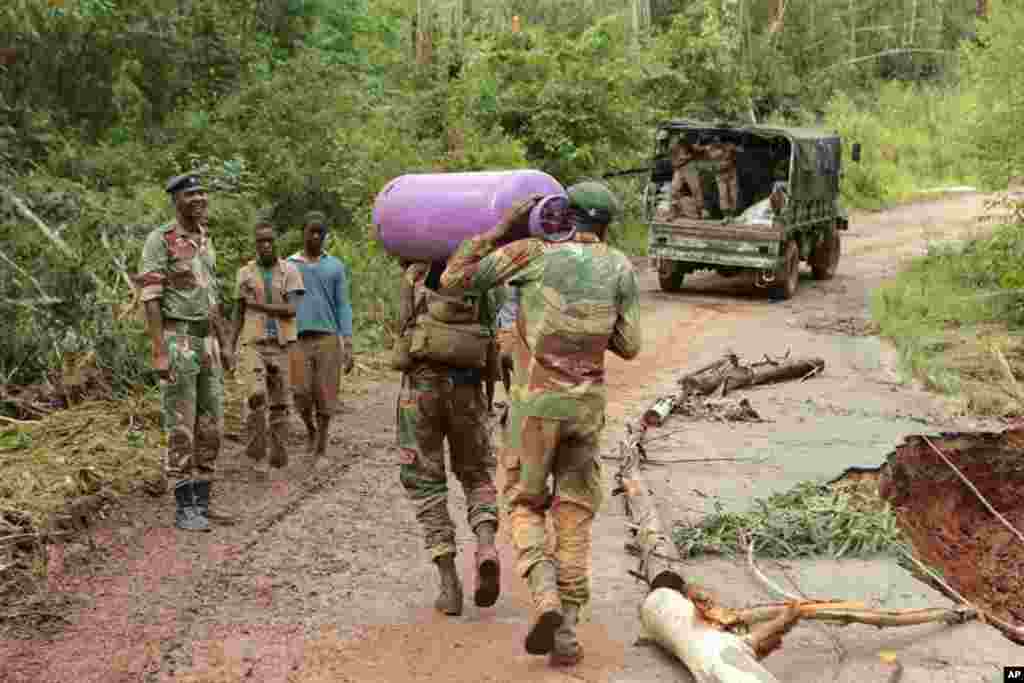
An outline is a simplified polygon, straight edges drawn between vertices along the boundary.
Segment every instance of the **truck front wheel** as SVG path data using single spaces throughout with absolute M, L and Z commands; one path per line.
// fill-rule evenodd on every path
M 682 263 L 666 259 L 661 259 L 659 263 L 658 270 L 659 283 L 662 291 L 673 293 L 681 291 L 684 278 L 686 274 Z

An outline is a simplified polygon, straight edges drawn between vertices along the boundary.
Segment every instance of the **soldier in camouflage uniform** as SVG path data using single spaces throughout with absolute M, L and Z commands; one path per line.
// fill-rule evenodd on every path
M 681 138 L 674 143 L 671 150 L 671 160 L 674 171 L 670 187 L 671 208 L 669 220 L 680 218 L 700 219 L 703 215 L 704 207 L 704 199 L 703 190 L 697 169 L 697 162 L 707 159 L 703 149 Z
M 223 368 L 232 369 L 234 360 L 218 303 L 214 248 L 206 229 L 207 194 L 197 175 L 187 174 L 172 178 L 166 188 L 176 209 L 176 221 L 150 232 L 144 245 L 138 278 L 152 347 L 152 362 L 161 379 L 163 425 L 168 439 L 164 467 L 167 477 L 175 480 L 176 526 L 183 530 L 204 531 L 209 529 L 211 482 L 220 448 L 223 428 Z
M 738 146 L 732 143 L 714 143 L 707 146 L 707 155 L 709 160 L 716 163 L 716 178 L 719 196 L 719 206 L 723 215 L 729 217 L 736 216 L 738 187 L 737 154 L 739 150 Z
M 603 184 L 585 181 L 568 189 L 570 237 L 520 239 L 504 246 L 528 218 L 532 200 L 520 205 L 501 225 L 484 235 L 465 241 L 451 258 L 442 279 L 442 287 L 480 293 L 514 280 L 520 292 L 511 416 L 507 432 L 509 443 L 502 456 L 505 478 L 504 492 L 517 559 L 517 571 L 528 580 L 536 611 L 524 645 L 530 654 L 551 654 L 551 664 L 575 665 L 583 655 L 575 634 L 579 610 L 590 600 L 590 561 L 593 518 L 602 501 L 602 470 L 598 451 L 605 410 L 604 355 L 607 349 L 628 360 L 639 354 L 641 342 L 637 277 L 627 257 L 604 242 L 608 226 L 619 207 L 618 201 Z M 546 555 L 546 516 L 550 512 L 557 535 L 556 557 Z M 554 475 L 554 492 L 548 489 L 547 476 Z
M 487 408 L 483 385 L 483 369 L 459 368 L 420 359 L 404 370 L 397 414 L 397 433 L 401 459 L 400 480 L 416 510 L 416 515 L 424 532 L 426 548 L 438 569 L 441 587 L 435 608 L 448 615 L 461 615 L 463 607 L 462 586 L 455 565 L 455 528 L 448 509 L 448 490 L 444 456 L 444 440 L 448 442 L 452 469 L 461 484 L 467 500 L 467 521 L 477 536 L 475 605 L 490 606 L 496 602 L 500 590 L 498 557 L 495 545 L 497 526 L 497 491 L 492 479 L 495 463 L 487 423 Z M 403 335 L 409 335 L 418 315 L 423 311 L 428 289 L 436 291 L 444 262 L 438 264 L 404 263 L 400 291 L 400 325 Z M 480 297 L 480 320 L 493 328 L 493 302 L 490 297 Z

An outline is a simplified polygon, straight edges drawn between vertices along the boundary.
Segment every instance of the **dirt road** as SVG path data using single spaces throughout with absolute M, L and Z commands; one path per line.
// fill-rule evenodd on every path
M 402 497 L 393 442 L 395 377 L 364 382 L 350 391 L 333 440 L 331 469 L 314 472 L 300 459 L 265 483 L 250 481 L 231 450 L 216 500 L 241 514 L 243 523 L 200 536 L 174 532 L 167 500 L 136 499 L 93 529 L 94 551 L 83 541 L 52 550 L 51 604 L 34 617 L 48 631 L 0 642 L 0 681 L 15 683 L 158 681 L 260 682 L 543 681 L 644 682 L 690 680 L 684 668 L 654 648 L 633 646 L 640 632 L 636 609 L 642 590 L 626 573 L 634 563 L 622 550 L 626 530 L 619 500 L 608 497 L 595 527 L 593 612 L 580 631 L 588 656 L 578 669 L 557 673 L 521 649 L 530 606 L 505 544 L 502 598 L 492 610 L 468 606 L 462 618 L 444 619 L 430 609 L 436 583 L 409 506 Z M 947 402 L 898 381 L 893 353 L 871 333 L 866 306 L 872 289 L 897 266 L 900 258 L 922 251 L 929 239 L 953 239 L 971 231 L 982 198 L 968 195 L 854 218 L 836 280 L 817 284 L 806 273 L 794 301 L 772 304 L 743 281 L 696 276 L 680 295 L 663 295 L 650 271 L 643 274 L 646 346 L 638 361 L 609 363 L 609 424 L 604 437 L 609 450 L 620 437 L 625 420 L 634 418 L 685 369 L 716 358 L 728 348 L 751 360 L 765 353 L 824 357 L 827 371 L 807 382 L 760 388 L 746 393 L 767 424 L 676 423 L 651 457 L 759 456 L 759 461 L 676 464 L 647 470 L 665 520 L 692 518 L 709 509 L 715 497 L 731 509 L 809 478 L 836 476 L 849 465 L 877 465 L 904 434 L 980 426 L 955 415 Z M 1002 665 L 1024 663 L 1024 653 L 984 625 L 926 626 L 882 632 L 863 627 L 798 626 L 764 663 L 783 681 L 888 681 L 879 650 L 894 650 L 905 667 L 904 681 L 1001 681 Z M 881 606 L 935 606 L 948 604 L 888 560 L 765 562 L 775 581 L 817 597 L 857 599 Z M 703 560 L 686 564 L 684 575 L 717 591 L 728 604 L 738 606 L 770 600 L 739 561 Z M 456 483 L 453 511 L 461 526 L 463 578 L 468 582 L 472 545 Z

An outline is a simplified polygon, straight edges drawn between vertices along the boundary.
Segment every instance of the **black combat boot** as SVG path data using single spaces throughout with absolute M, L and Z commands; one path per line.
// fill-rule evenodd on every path
M 188 479 L 177 483 L 174 490 L 176 505 L 176 512 L 175 525 L 180 529 L 190 531 L 209 531 L 209 520 L 202 512 L 197 503 L 194 485 L 196 482 Z

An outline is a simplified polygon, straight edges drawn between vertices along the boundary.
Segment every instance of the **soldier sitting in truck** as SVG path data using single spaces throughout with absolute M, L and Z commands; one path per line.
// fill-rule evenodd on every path
M 681 136 L 673 143 L 670 151 L 673 170 L 670 192 L 670 206 L 668 220 L 674 220 L 680 218 L 702 219 L 704 208 L 704 195 L 699 175 L 693 162 L 705 157 L 703 149 L 691 144 Z

